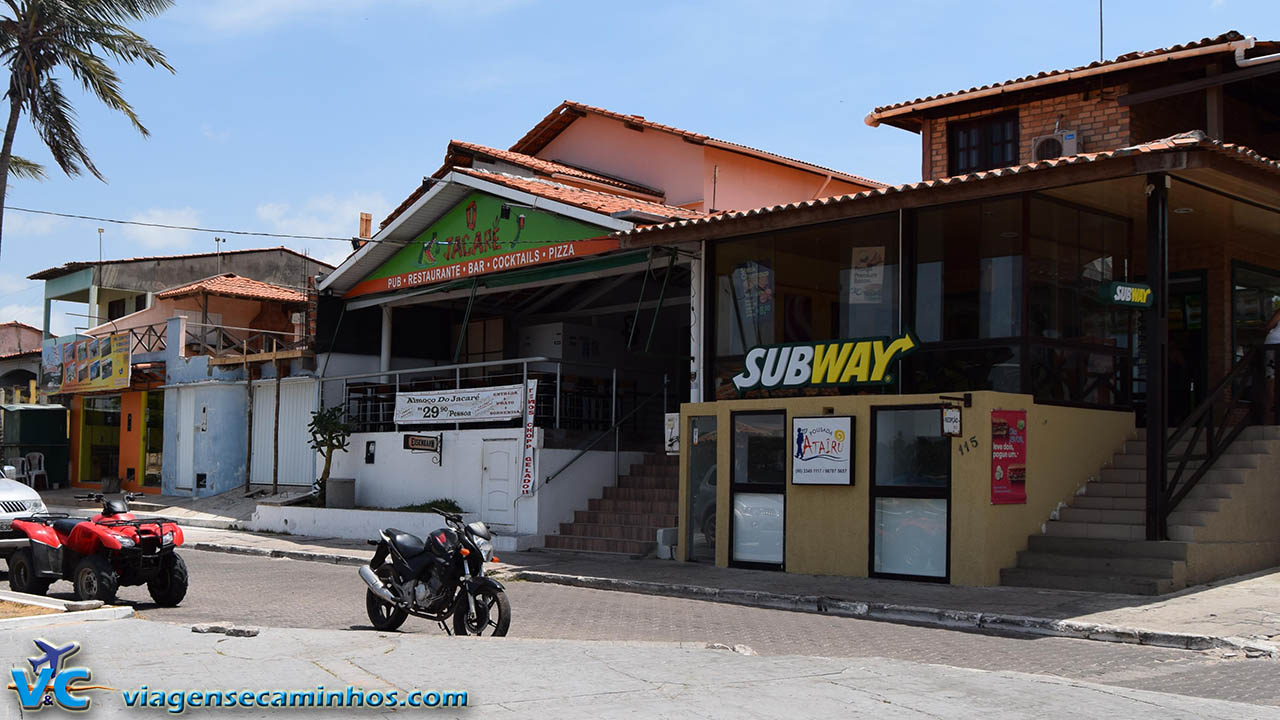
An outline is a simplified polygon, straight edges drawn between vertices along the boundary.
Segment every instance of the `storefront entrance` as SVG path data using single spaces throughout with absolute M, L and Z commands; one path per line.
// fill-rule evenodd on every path
M 871 557 L 870 576 L 948 582 L 950 575 L 951 438 L 942 435 L 940 406 L 917 405 L 908 407 L 877 407 L 872 409 L 871 506 Z
M 685 524 L 686 542 L 689 549 L 689 559 L 696 562 L 714 563 L 716 550 L 717 438 L 717 417 L 713 415 L 690 417 L 689 422 L 688 442 L 690 446 L 687 456 L 688 464 L 690 522 Z
M 787 444 L 786 413 L 782 411 L 733 413 L 731 486 L 732 518 L 730 524 L 730 565 L 766 569 L 785 569 L 784 535 Z

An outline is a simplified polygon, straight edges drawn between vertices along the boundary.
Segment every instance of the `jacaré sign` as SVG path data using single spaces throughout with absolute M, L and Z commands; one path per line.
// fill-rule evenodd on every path
M 394 418 L 395 424 L 414 424 L 438 422 L 487 422 L 512 419 L 522 415 L 522 386 L 518 384 L 494 387 L 430 392 L 401 392 L 396 395 Z
M 822 343 L 796 343 L 753 347 L 745 356 L 745 371 L 733 377 L 733 382 L 738 391 L 800 387 L 812 385 L 850 385 L 883 384 L 893 380 L 888 372 L 893 362 L 918 347 L 917 339 L 908 331 L 896 339 L 874 338 Z

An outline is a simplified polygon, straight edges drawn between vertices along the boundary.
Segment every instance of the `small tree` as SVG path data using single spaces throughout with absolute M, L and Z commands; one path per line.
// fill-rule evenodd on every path
M 333 454 L 337 451 L 346 452 L 349 445 L 349 437 L 352 431 L 350 426 L 343 419 L 343 407 L 336 406 L 314 412 L 308 427 L 311 434 L 311 447 L 317 451 L 324 453 L 324 464 L 321 476 L 313 483 L 313 491 L 317 498 L 317 503 L 321 506 L 325 506 L 325 492 L 330 473 Z

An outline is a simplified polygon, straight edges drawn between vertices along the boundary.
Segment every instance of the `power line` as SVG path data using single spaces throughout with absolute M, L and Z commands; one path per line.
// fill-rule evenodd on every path
M 74 219 L 167 229 L 189 231 L 264 237 L 312 240 L 324 240 L 350 242 L 352 238 L 348 237 L 342 237 L 307 235 L 206 228 L 116 219 L 40 210 L 9 206 L 5 206 L 5 211 L 15 211 Z

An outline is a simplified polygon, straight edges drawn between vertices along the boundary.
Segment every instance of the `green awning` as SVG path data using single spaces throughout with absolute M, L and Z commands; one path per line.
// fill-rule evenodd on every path
M 577 275 L 616 268 L 647 261 L 651 250 L 643 249 L 556 263 L 513 271 L 480 276 L 480 286 L 493 288 L 565 278 Z

